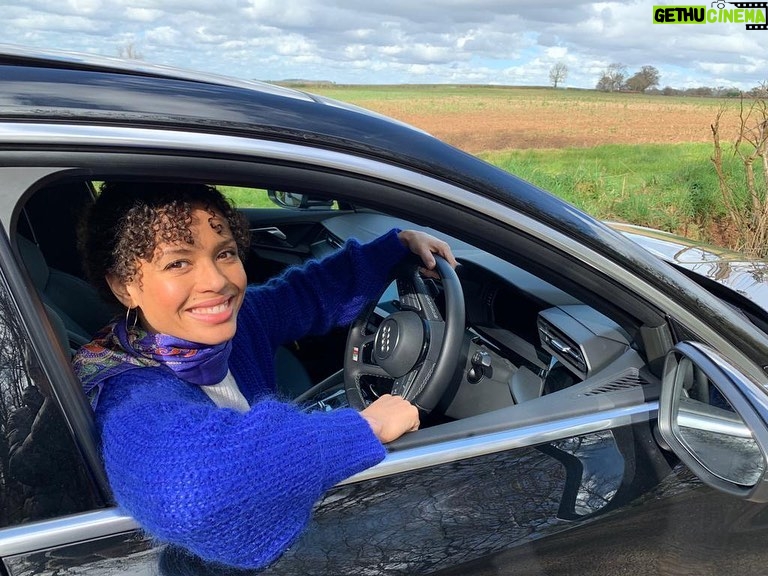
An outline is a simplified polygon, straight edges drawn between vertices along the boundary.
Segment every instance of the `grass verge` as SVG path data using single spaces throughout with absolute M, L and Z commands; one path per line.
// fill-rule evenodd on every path
M 485 160 L 555 194 L 600 219 L 617 220 L 674 232 L 693 238 L 717 242 L 722 239 L 712 237 L 713 225 L 727 216 L 716 176 L 710 158 L 712 148 L 710 144 L 686 143 L 682 144 L 606 145 L 581 149 L 572 148 L 551 150 L 512 150 L 478 154 Z M 729 155 L 726 168 L 735 183 L 743 182 L 743 167 L 739 161 Z

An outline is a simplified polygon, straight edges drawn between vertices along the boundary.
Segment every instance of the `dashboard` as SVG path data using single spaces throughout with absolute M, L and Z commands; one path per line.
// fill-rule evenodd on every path
M 628 335 L 618 324 L 568 293 L 510 262 L 429 229 L 424 230 L 449 242 L 460 265 L 457 270 L 464 294 L 466 310 L 466 332 L 463 352 L 457 363 L 455 382 L 440 408 L 447 417 L 459 419 L 533 400 L 583 382 L 599 374 L 628 352 L 634 352 Z M 322 222 L 329 238 L 314 247 L 322 252 L 332 250 L 349 238 L 354 237 L 363 242 L 374 238 L 393 228 L 419 228 L 411 223 L 376 213 L 348 213 Z M 393 297 L 391 286 L 381 300 L 387 300 Z M 632 363 L 643 364 L 635 352 Z

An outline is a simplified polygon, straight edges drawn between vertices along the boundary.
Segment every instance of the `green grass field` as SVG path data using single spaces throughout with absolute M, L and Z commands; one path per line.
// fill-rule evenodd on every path
M 483 153 L 480 157 L 557 195 L 601 219 L 617 220 L 666 230 L 697 238 L 707 237 L 708 224 L 726 215 L 719 189 L 717 178 L 710 160 L 711 146 L 705 144 L 603 145 L 588 149 L 528 150 Z M 738 177 L 739 164 L 733 160 L 728 166 L 734 177 Z

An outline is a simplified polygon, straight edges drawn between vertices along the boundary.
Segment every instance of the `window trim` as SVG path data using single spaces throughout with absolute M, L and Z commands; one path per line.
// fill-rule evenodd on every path
M 100 538 L 138 530 L 139 526 L 133 518 L 126 515 L 116 508 L 101 510 L 11 527 L 0 531 L 0 558 L 69 545 Z

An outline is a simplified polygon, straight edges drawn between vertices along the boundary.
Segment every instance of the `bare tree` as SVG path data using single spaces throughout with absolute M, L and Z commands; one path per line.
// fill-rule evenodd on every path
M 144 58 L 132 41 L 126 44 L 118 47 L 118 55 L 120 58 L 132 60 L 143 60 Z
M 643 92 L 649 88 L 656 86 L 658 86 L 660 77 L 659 71 L 654 66 L 644 66 L 626 81 L 626 87 L 630 90 L 639 92 Z
M 745 95 L 750 98 L 761 99 L 768 99 L 768 82 L 763 82 L 763 83 L 750 89 Z
M 604 72 L 601 76 L 596 85 L 596 90 L 606 92 L 610 92 L 612 89 L 612 84 L 610 79 L 606 73 Z
M 555 89 L 557 88 L 559 83 L 564 82 L 567 76 L 568 72 L 568 68 L 566 64 L 562 62 L 557 62 L 550 68 L 549 75 L 549 79 Z
M 624 82 L 626 75 L 626 65 L 619 63 L 611 63 L 603 72 L 596 86 L 597 91 L 598 90 L 611 92 L 620 90 Z
M 723 105 L 716 115 L 715 123 L 711 125 L 714 144 L 712 160 L 718 177 L 719 185 L 729 216 L 735 225 L 738 235 L 738 245 L 733 247 L 751 255 L 762 257 L 768 256 L 768 99 L 763 97 L 754 99 L 749 104 L 742 98 L 740 107 L 738 133 L 733 148 L 733 155 L 739 158 L 743 166 L 745 193 L 736 188 L 732 178 L 724 168 L 723 153 L 720 137 L 721 130 L 720 125 L 726 109 Z M 754 162 L 761 163 L 761 169 L 755 171 Z M 763 83 L 763 87 L 768 89 L 768 84 Z

